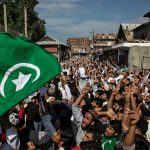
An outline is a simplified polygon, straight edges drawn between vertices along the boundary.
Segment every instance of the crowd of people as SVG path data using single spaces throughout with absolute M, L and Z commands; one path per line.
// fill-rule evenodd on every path
M 62 69 L 62 73 L 49 82 L 39 90 L 31 95 L 16 106 L 3 116 L 0 119 L 0 150 L 149 150 L 150 148 L 150 73 L 141 71 L 139 72 L 135 70 L 129 70 L 127 65 L 120 65 L 115 61 L 111 60 L 92 60 L 86 57 L 80 58 L 75 58 L 75 57 L 61 63 Z

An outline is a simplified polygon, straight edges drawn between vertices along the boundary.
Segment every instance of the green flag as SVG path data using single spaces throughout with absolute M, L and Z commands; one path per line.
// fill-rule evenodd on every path
M 30 40 L 30 39 L 23 37 L 14 37 L 8 33 L 0 33 L 0 116 L 2 115 L 11 108 L 17 104 L 17 103 L 25 98 L 37 90 L 45 84 L 56 76 L 61 73 L 61 68 L 56 58 L 38 45 Z

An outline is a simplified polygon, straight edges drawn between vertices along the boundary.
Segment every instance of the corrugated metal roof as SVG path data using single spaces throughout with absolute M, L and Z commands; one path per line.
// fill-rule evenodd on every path
M 37 42 L 37 44 L 42 45 L 56 45 L 61 44 L 55 41 L 39 41 L 41 42 Z
M 47 36 L 43 36 L 45 37 L 43 38 L 38 42 L 37 43 L 37 44 L 42 45 L 61 45 L 68 46 L 66 44 L 54 38 L 50 37 L 46 35 Z M 45 40 L 44 41 L 44 39 L 45 39 Z
M 133 38 L 133 29 L 134 29 L 140 26 L 142 24 L 133 24 L 125 23 L 121 23 L 120 26 L 122 29 L 125 35 L 127 41 L 131 41 Z M 119 30 L 120 30 L 120 29 L 119 28 Z
M 125 23 L 121 23 L 122 28 L 125 30 L 128 28 L 129 31 L 131 31 L 141 25 L 142 24 L 133 24 Z
M 149 12 L 147 13 L 142 17 L 150 17 L 150 12 Z
M 132 30 L 138 30 L 150 24 L 150 22 L 148 22 L 141 24 L 141 25 L 134 29 Z

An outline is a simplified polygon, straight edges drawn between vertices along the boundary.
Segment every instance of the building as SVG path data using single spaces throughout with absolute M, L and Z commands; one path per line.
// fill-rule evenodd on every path
M 116 37 L 116 41 L 115 45 L 112 46 L 112 47 L 104 49 L 104 51 L 103 51 L 105 55 L 106 56 L 110 56 L 110 54 L 112 58 L 118 60 L 120 64 L 127 64 L 128 62 L 128 49 L 130 46 L 130 42 L 131 43 L 133 43 L 134 36 L 133 32 L 135 28 L 139 27 L 142 24 L 133 24 L 121 23 L 119 27 L 118 32 Z M 129 43 L 129 44 L 127 44 L 125 43 Z
M 44 48 L 49 52 L 50 52 L 56 56 L 59 60 L 65 60 L 69 58 L 68 47 L 67 45 L 63 43 L 58 40 L 55 39 L 48 36 L 43 36 L 45 37 L 36 43 L 38 44 Z
M 111 47 L 104 50 L 104 55 L 110 56 L 117 60 L 120 64 L 128 64 L 131 70 L 133 66 L 135 66 L 142 69 L 150 69 L 148 63 L 150 64 L 150 26 L 150 22 L 146 22 L 148 23 L 138 24 L 123 24 L 125 23 L 120 24 L 120 25 L 117 36 L 116 44 Z M 150 13 L 148 13 L 143 17 L 149 17 L 150 19 Z M 146 66 L 147 64 L 147 68 Z
M 90 42 L 88 37 L 81 37 L 79 38 L 68 38 L 67 40 L 67 44 L 69 48 L 70 52 L 70 55 L 73 56 L 84 56 L 89 54 L 90 48 Z
M 103 53 L 103 49 L 110 47 L 115 44 L 116 40 L 116 34 L 114 33 L 106 33 L 108 34 L 100 33 L 96 33 L 94 36 L 94 40 L 93 38 L 94 42 L 94 45 L 92 41 L 90 42 L 92 42 L 91 45 L 93 46 L 91 46 L 94 51 L 96 51 L 97 54 L 102 55 Z M 94 50 L 93 48 L 94 46 Z

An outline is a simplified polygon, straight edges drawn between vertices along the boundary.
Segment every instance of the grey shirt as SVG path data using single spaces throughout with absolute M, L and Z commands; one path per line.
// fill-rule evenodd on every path
M 77 145 L 80 145 L 80 141 L 81 143 L 85 132 L 83 130 L 81 126 L 83 118 L 83 113 L 82 115 L 81 108 L 80 107 L 73 104 L 72 107 L 72 111 L 74 119 L 74 121 L 78 128 L 78 133 L 77 131 L 76 139 Z

